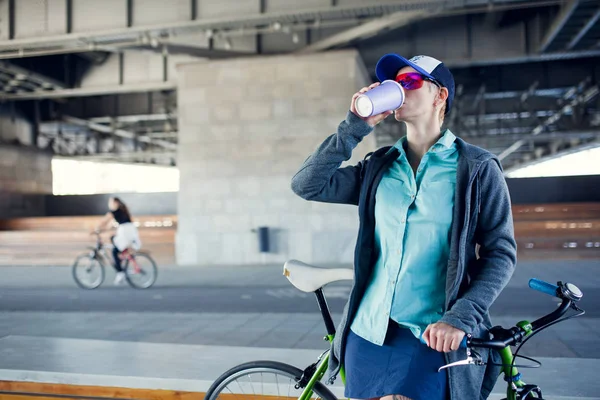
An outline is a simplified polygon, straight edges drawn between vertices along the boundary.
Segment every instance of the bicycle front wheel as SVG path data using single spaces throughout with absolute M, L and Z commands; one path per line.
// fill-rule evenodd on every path
M 89 254 L 85 254 L 78 256 L 74 262 L 72 269 L 72 275 L 77 285 L 82 288 L 87 289 L 94 289 L 100 286 L 103 282 L 105 278 L 105 271 L 104 267 L 97 258 Z
M 268 400 L 283 399 L 297 399 L 304 389 L 296 389 L 295 385 L 302 375 L 302 370 L 287 364 L 271 361 L 255 361 L 239 365 L 222 374 L 211 386 L 207 392 L 204 400 L 247 399 L 259 399 L 263 396 L 269 396 Z M 312 399 L 338 400 L 321 382 L 317 382 L 313 389 Z
M 151 287 L 156 281 L 158 272 L 156 264 L 149 254 L 139 252 L 125 260 L 123 268 L 127 281 L 133 288 L 144 289 Z

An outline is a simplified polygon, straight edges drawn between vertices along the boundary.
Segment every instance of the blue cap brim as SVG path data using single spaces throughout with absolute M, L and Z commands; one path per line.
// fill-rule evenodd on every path
M 389 53 L 380 58 L 376 65 L 376 77 L 382 82 L 385 80 L 395 80 L 397 74 L 400 69 L 409 66 L 415 69 L 416 71 L 433 80 L 436 79 L 420 67 L 405 58 L 394 53 Z

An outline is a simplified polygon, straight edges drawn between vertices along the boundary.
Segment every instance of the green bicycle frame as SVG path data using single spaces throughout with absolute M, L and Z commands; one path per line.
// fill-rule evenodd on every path
M 505 377 L 513 378 L 517 376 L 519 372 L 515 366 L 511 369 L 514 359 L 511 347 L 509 346 L 499 351 L 502 361 L 503 369 L 503 373 Z M 517 400 L 517 392 L 515 388 L 519 388 L 525 386 L 525 382 L 520 379 L 516 381 L 512 382 L 511 378 L 507 383 L 507 400 Z M 527 336 L 532 333 L 532 327 L 530 322 L 526 321 L 521 321 L 516 325 L 525 330 Z M 514 383 L 514 388 L 513 386 L 511 383 Z
M 328 352 L 323 358 L 317 368 L 317 369 L 300 396 L 297 400 L 309 400 L 313 393 L 313 388 L 317 382 L 321 380 L 327 370 L 330 353 Z M 330 343 L 332 343 L 335 335 L 327 335 L 325 339 Z M 345 384 L 345 373 L 342 367 L 340 373 L 341 378 L 343 383 Z
M 317 368 L 317 369 L 300 396 L 297 400 L 309 400 L 313 393 L 313 388 L 317 382 L 321 380 L 327 370 L 330 354 L 328 353 L 324 355 L 324 356 Z M 517 367 L 511 367 L 514 360 L 511 347 L 509 346 L 499 351 L 502 360 L 503 368 L 503 374 L 507 377 L 513 378 L 519 374 Z M 517 392 L 515 388 L 523 387 L 526 383 L 519 379 L 516 381 L 507 383 L 507 400 L 517 400 Z M 521 321 L 516 325 L 525 330 L 527 336 L 532 333 L 532 327 L 529 321 Z M 345 372 L 342 366 L 340 371 L 340 375 L 344 384 L 345 384 Z M 334 335 L 327 335 L 326 340 L 330 343 L 334 340 Z M 514 383 L 514 386 L 510 383 Z

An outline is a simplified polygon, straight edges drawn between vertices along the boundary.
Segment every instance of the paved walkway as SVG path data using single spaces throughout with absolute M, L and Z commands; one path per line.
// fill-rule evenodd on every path
M 313 298 L 294 289 L 281 274 L 282 267 L 274 266 L 203 268 L 161 267 L 158 284 L 150 290 L 140 291 L 124 287 L 113 288 L 111 273 L 103 287 L 91 292 L 78 289 L 72 280 L 69 267 L 0 267 L 0 379 L 25 379 L 86 384 L 190 390 L 203 390 L 217 375 L 231 366 L 247 360 L 269 358 L 306 366 L 324 349 L 322 321 Z M 515 275 L 493 310 L 494 322 L 501 325 L 513 325 L 517 320 L 537 317 L 537 313 L 555 306 L 556 300 L 526 288 L 528 279 L 534 277 L 549 281 L 569 280 L 584 290 L 583 308 L 589 310 L 587 315 L 552 327 L 529 342 L 523 349 L 523 354 L 541 358 L 545 367 L 535 370 L 522 370 L 528 382 L 540 383 L 547 398 L 562 399 L 600 398 L 600 388 L 594 379 L 600 367 L 600 263 L 596 261 L 521 263 Z M 326 290 L 336 321 L 348 292 L 348 283 L 334 284 Z M 493 399 L 500 399 L 502 390 L 499 382 Z
M 282 276 L 282 265 L 238 266 L 228 266 L 210 267 L 170 266 L 159 266 L 159 275 L 156 286 L 170 287 L 227 286 L 245 287 L 268 286 L 279 286 L 288 287 L 289 283 Z M 570 281 L 582 287 L 586 286 L 600 289 L 600 273 L 596 273 L 600 267 L 600 260 L 553 261 L 552 260 L 520 262 L 508 287 L 518 287 L 525 288 L 530 277 L 550 281 L 557 280 Z M 72 276 L 70 266 L 50 266 L 40 267 L 18 266 L 0 266 L 0 288 L 17 287 L 75 287 Z M 105 285 L 110 285 L 112 281 L 112 271 L 108 271 Z M 352 267 L 348 265 L 341 265 L 337 267 Z
M 321 350 L 189 345 L 137 343 L 110 341 L 43 338 L 27 336 L 8 336 L 0 340 L 0 380 L 23 380 L 84 385 L 111 386 L 205 392 L 213 381 L 223 372 L 239 363 L 264 359 L 283 362 L 304 368 L 314 361 Z M 600 381 L 591 378 L 600 367 L 600 360 L 563 359 L 547 358 L 539 360 L 545 365 L 542 369 L 522 370 L 525 381 L 541 385 L 546 399 L 600 399 Z M 500 399 L 506 388 L 500 380 L 494 390 L 494 399 Z M 338 379 L 331 389 L 339 397 L 343 396 L 343 389 Z M 459 368 L 478 368 L 473 365 Z

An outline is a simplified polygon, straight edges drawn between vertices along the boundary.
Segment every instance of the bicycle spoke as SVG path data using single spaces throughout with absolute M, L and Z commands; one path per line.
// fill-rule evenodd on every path
M 240 388 L 240 389 L 243 395 L 244 394 L 245 396 L 245 393 L 242 386 L 241 385 L 239 381 L 238 383 L 237 379 L 235 382 L 237 383 Z
M 251 388 L 254 395 L 256 396 L 256 392 L 254 390 L 254 385 L 252 379 L 250 375 L 248 375 L 248 379 L 250 380 Z
M 290 369 L 267 365 L 263 366 L 259 365 L 255 367 L 250 367 L 248 371 L 243 370 L 232 373 L 229 379 L 222 381 L 221 386 L 217 386 L 214 392 L 207 393 L 207 400 L 223 400 L 223 397 L 242 398 L 261 400 L 268 398 L 274 400 L 292 400 L 298 398 L 304 390 L 295 388 L 296 382 L 296 377 L 301 371 L 295 370 L 289 365 Z M 321 399 L 322 397 L 320 386 L 317 386 L 317 391 L 311 391 L 309 399 Z M 283 386 L 287 384 L 287 390 Z M 271 362 L 265 362 L 266 365 Z

